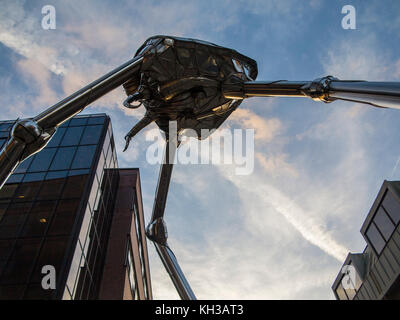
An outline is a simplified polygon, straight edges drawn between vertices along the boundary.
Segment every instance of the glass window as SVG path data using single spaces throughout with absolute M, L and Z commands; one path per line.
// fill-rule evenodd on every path
M 89 174 L 90 170 L 88 169 L 81 169 L 77 170 L 70 170 L 68 174 L 69 176 L 80 175 Z
M 64 136 L 60 145 L 63 146 L 67 146 L 78 145 L 83 131 L 84 129 L 85 128 L 81 126 L 79 127 L 69 127 L 66 132 Z
M 2 149 L 4 145 L 7 140 L 8 139 L 0 139 L 0 149 Z
M 348 299 L 343 288 L 341 283 L 340 283 L 336 290 L 336 292 L 340 300 L 348 300 Z
M 46 239 L 42 248 L 34 271 L 30 282 L 40 282 L 43 276 L 41 273 L 42 266 L 49 265 L 55 266 L 56 274 L 60 274 L 60 269 L 62 261 L 64 257 L 66 246 L 68 241 L 68 237 L 59 237 L 55 238 L 48 238 Z M 45 291 L 52 291 L 50 290 L 42 290 Z
M 81 259 L 84 259 L 81 248 L 78 243 L 75 248 L 74 256 L 73 257 L 70 268 L 67 281 L 67 285 L 70 290 L 72 297 L 73 295 L 74 297 L 75 293 L 76 285 L 75 287 L 76 280 L 79 276 Z
M 400 220 L 400 204 L 399 202 L 389 190 L 388 190 L 382 204 L 394 222 L 394 223 L 398 224 Z
M 1 132 L 0 130 L 0 138 L 3 138 L 8 139 L 9 135 L 9 132 L 5 131 Z
M 49 180 L 56 179 L 65 178 L 67 176 L 68 172 L 67 170 L 63 170 L 65 171 L 60 171 L 48 172 L 46 176 L 45 180 Z
M 63 193 L 62 198 L 80 198 L 82 195 L 84 191 L 85 183 L 87 179 L 88 175 L 77 175 L 75 176 L 68 176 L 66 184 Z
M 98 144 L 103 128 L 103 125 L 96 125 L 92 126 L 88 126 L 86 127 L 81 141 L 80 144 Z
M 91 146 L 82 146 L 78 147 L 71 169 L 90 168 L 97 145 L 93 145 Z
M 29 182 L 39 181 L 43 180 L 46 174 L 45 172 L 41 172 L 37 173 L 30 173 L 26 174 L 23 180 L 24 183 Z
M 76 149 L 76 147 L 60 147 L 57 152 L 51 165 L 50 170 L 64 170 L 69 169 L 71 163 Z
M 13 124 L 14 123 L 3 123 L 1 124 L 0 125 L 0 131 L 9 131 L 11 128 Z
M 55 293 L 55 290 L 47 290 L 43 289 L 41 284 L 40 283 L 36 283 L 34 284 L 30 284 L 28 285 L 24 295 L 24 300 L 52 300 Z M 44 274 L 40 276 L 44 277 Z
M 385 239 L 387 242 L 393 232 L 395 227 L 391 220 L 389 218 L 386 213 L 382 207 L 380 207 L 376 213 L 374 219 L 374 221 L 376 225 Z
M 6 238 L 17 237 L 19 234 L 19 232 L 24 223 L 30 208 L 31 204 L 30 202 L 28 203 L 12 203 L 7 210 L 1 221 L 0 226 L 0 238 Z
M 26 159 L 21 163 L 18 165 L 14 172 L 17 173 L 25 173 L 28 169 L 28 168 L 32 161 L 34 157 L 35 156 L 30 156 L 30 157 Z
M 18 184 L 5 184 L 0 190 L 0 199 L 11 198 L 13 197 L 15 191 L 18 186 Z
M 82 126 L 86 124 L 87 123 L 87 119 L 89 118 L 85 117 L 78 117 L 76 118 L 72 118 L 70 121 L 69 127 L 70 126 Z
M 16 183 L 21 182 L 24 176 L 24 174 L 13 174 L 7 179 L 6 183 L 8 184 L 9 183 Z
M 65 182 L 65 178 L 60 178 L 58 179 L 45 180 L 42 185 L 40 191 L 38 195 L 38 199 L 44 199 L 42 200 L 51 199 L 58 199 L 61 193 Z
M 50 228 L 47 235 L 70 235 L 75 218 L 79 205 L 81 199 L 74 199 L 72 200 L 60 200 L 58 205 L 53 219 L 51 223 Z
M 2 278 L 2 283 L 27 283 L 29 275 L 34 265 L 31 261 L 35 261 L 41 244 L 41 239 L 22 239 L 17 241 L 14 251 L 3 273 Z
M 5 213 L 8 206 L 8 202 L 0 202 L 0 223 Z M 0 258 L 1 260 L 1 256 Z
M 106 155 L 106 153 L 108 149 L 108 147 L 110 143 L 110 137 L 108 133 L 105 135 L 105 139 L 103 145 L 103 150 L 105 157 Z
M 22 299 L 26 285 L 22 284 L 18 285 L 10 285 L 0 286 L 0 300 L 18 300 Z
M 65 127 L 69 126 L 69 124 L 71 120 L 68 120 L 64 122 L 60 127 Z
M 56 149 L 54 148 L 46 148 L 36 154 L 29 168 L 29 172 L 42 171 L 47 171 L 50 165 L 56 151 Z
M 95 116 L 90 118 L 89 117 L 88 124 L 103 124 L 105 121 L 106 117 L 104 116 Z
M 14 196 L 15 201 L 22 201 L 33 200 L 36 196 L 39 190 L 41 183 L 39 180 L 38 182 L 34 182 L 24 183 L 20 184 Z
M 356 294 L 356 291 L 353 289 L 349 289 L 351 288 L 345 290 L 345 291 L 347 295 L 349 300 L 353 300 Z
M 101 183 L 104 169 L 105 159 L 103 153 L 104 152 L 100 152 L 100 157 L 97 166 L 96 174 L 100 183 Z
M 56 205 L 56 201 L 38 201 L 34 203 L 34 204 L 28 216 L 27 222 L 25 224 L 21 236 L 24 237 L 29 237 L 44 236 L 44 234 L 50 221 L 53 212 Z
M 127 247 L 127 265 L 128 271 L 129 281 L 131 292 L 133 299 L 135 299 L 136 287 L 136 277 L 135 273 L 134 262 L 131 248 L 130 243 Z
M 371 223 L 367 230 L 366 234 L 369 240 L 378 254 L 379 255 L 385 245 L 385 241 L 381 235 L 378 230 L 375 226 L 374 223 Z
M 46 148 L 52 147 L 56 147 L 59 146 L 60 142 L 62 139 L 66 130 L 66 128 L 64 127 L 59 127 L 56 132 L 51 139 L 47 145 Z
M 0 240 L 0 260 L 7 260 L 13 249 L 13 247 L 15 240 Z M 1 271 L 0 274 L 1 276 Z

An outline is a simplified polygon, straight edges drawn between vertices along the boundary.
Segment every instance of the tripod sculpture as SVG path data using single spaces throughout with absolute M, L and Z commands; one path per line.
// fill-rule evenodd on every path
M 154 121 L 165 134 L 167 144 L 164 159 L 160 170 L 151 220 L 146 230 L 147 237 L 152 240 L 161 259 L 179 294 L 182 299 L 196 299 L 194 294 L 167 242 L 167 234 L 164 216 L 167 196 L 173 168 L 173 159 L 180 142 L 177 136 L 169 136 L 169 122 L 175 121 L 178 136 L 185 129 L 192 129 L 197 133 L 199 139 L 207 138 L 200 135 L 201 129 L 217 129 L 240 104 L 247 97 L 306 97 L 325 102 L 344 100 L 369 104 L 378 107 L 400 108 L 400 82 L 370 82 L 358 80 L 342 80 L 329 76 L 310 81 L 255 81 L 258 72 L 256 61 L 237 52 L 211 43 L 192 39 L 164 36 L 155 36 L 148 39 L 138 50 L 132 59 L 61 101 L 33 118 L 17 120 L 14 125 L 9 139 L 0 153 L 0 187 L 4 184 L 15 168 L 25 159 L 43 149 L 61 124 L 80 112 L 94 101 L 122 84 L 128 96 L 123 103 L 125 107 L 134 109 L 143 105 L 146 110 L 144 117 L 132 128 L 126 136 L 125 152 L 131 139 L 142 129 Z

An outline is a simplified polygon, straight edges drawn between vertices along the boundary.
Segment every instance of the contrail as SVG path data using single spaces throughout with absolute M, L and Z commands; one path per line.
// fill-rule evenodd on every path
M 394 167 L 390 176 L 390 180 L 392 178 L 397 168 L 400 161 L 400 155 L 399 158 L 398 158 L 396 163 Z
M 305 239 L 342 263 L 347 255 L 349 250 L 337 242 L 329 233 L 326 229 L 308 214 L 306 214 L 304 210 L 276 188 L 266 183 L 257 177 L 250 178 L 250 176 L 237 176 L 223 169 L 224 166 L 218 166 L 221 170 L 222 174 L 236 186 L 242 192 L 250 192 L 258 198 L 261 203 L 264 202 L 266 207 L 271 206 L 285 218 L 287 222 L 295 228 L 301 235 Z M 250 186 L 257 186 L 254 188 Z

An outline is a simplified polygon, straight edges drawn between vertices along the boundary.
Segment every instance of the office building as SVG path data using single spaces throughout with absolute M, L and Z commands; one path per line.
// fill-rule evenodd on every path
M 64 123 L 43 150 L 21 163 L 0 191 L 0 299 L 152 299 L 152 294 L 141 195 L 139 169 L 118 169 L 118 165 L 110 118 L 103 114 L 77 116 Z M 0 125 L 0 146 L 7 138 L 13 121 L 2 121 Z
M 335 297 L 340 300 L 367 300 L 400 299 L 400 185 L 400 181 L 385 181 L 382 186 L 373 204 L 361 229 L 361 233 L 367 243 L 365 250 L 361 253 L 349 253 L 332 287 Z

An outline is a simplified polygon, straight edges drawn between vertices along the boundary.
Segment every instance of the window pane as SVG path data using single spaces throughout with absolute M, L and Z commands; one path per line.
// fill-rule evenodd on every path
M 96 125 L 94 126 L 88 126 L 86 127 L 81 141 L 80 144 L 97 144 L 99 141 L 99 139 L 103 129 L 103 126 L 101 125 Z
M 70 170 L 68 174 L 68 176 L 81 175 L 85 174 L 89 174 L 90 170 L 88 169 L 79 169 L 77 170 Z
M 4 145 L 7 140 L 8 139 L 0 139 L 0 149 L 2 149 Z
M 40 181 L 43 180 L 46 173 L 45 172 L 42 172 L 38 173 L 30 173 L 26 174 L 23 180 L 23 183 L 36 181 Z
M 24 183 L 20 184 L 14 196 L 15 201 L 22 201 L 33 200 L 38 192 L 40 187 L 41 183 L 39 180 L 38 182 L 34 182 Z
M 56 151 L 56 149 L 54 148 L 46 148 L 36 154 L 29 168 L 29 172 L 42 171 L 47 171 L 53 158 Z
M 9 131 L 11 128 L 13 124 L 14 123 L 2 123 L 0 126 L 0 131 Z
M 23 174 L 13 174 L 7 179 L 6 183 L 8 183 L 6 184 L 13 183 L 21 182 L 24 176 Z
M 30 284 L 28 285 L 23 298 L 25 300 L 50 300 L 54 299 L 55 290 L 45 290 L 40 283 L 36 283 L 34 284 Z M 44 274 L 40 276 L 44 277 Z
M 400 220 L 400 204 L 391 192 L 388 190 L 382 204 L 383 206 L 386 210 L 395 223 L 398 224 Z
M 339 284 L 338 289 L 337 287 L 336 292 L 340 300 L 348 300 L 348 299 L 342 286 L 342 284 Z
M 2 276 L 1 283 L 27 283 L 30 272 L 34 264 L 32 263 L 36 258 L 40 247 L 41 239 L 27 239 L 25 240 L 18 240 L 15 247 L 14 251 L 6 268 Z
M 376 213 L 374 219 L 374 221 L 376 225 L 384 237 L 387 242 L 393 232 L 395 227 L 391 221 L 382 207 L 380 207 Z
M 69 127 L 66 132 L 64 136 L 60 145 L 63 146 L 67 146 L 78 145 L 83 131 L 84 127 Z
M 31 203 L 12 203 L 6 212 L 0 224 L 0 238 L 6 238 L 17 237 L 19 234 L 19 232 L 24 223 L 30 208 Z
M 372 244 L 377 253 L 380 254 L 385 244 L 385 242 L 381 235 L 379 233 L 377 229 L 373 223 L 371 223 L 366 233 L 367 236 L 369 240 Z
M 32 208 L 28 216 L 28 218 L 21 235 L 23 237 L 28 237 L 43 236 L 51 219 L 52 214 L 54 209 L 56 205 L 56 201 L 37 201 Z
M 356 294 L 356 291 L 353 289 L 346 289 L 345 291 L 349 299 L 349 300 L 353 300 Z
M 67 129 L 63 127 L 59 127 L 56 132 L 47 145 L 46 148 L 52 147 L 56 147 L 59 146 L 60 142 L 62 139 L 66 130 Z
M 12 198 L 16 189 L 18 186 L 18 184 L 5 184 L 0 190 L 0 199 Z
M 41 187 L 41 189 L 38 195 L 38 199 L 44 199 L 42 200 L 49 199 L 58 199 L 61 193 L 65 182 L 65 178 L 58 178 L 60 179 L 56 179 L 46 180 L 44 181 Z
M 5 131 L 1 132 L 0 130 L 0 138 L 8 139 L 9 137 L 9 132 Z
M 30 157 L 26 159 L 21 163 L 19 164 L 14 172 L 17 173 L 24 173 L 26 172 L 34 157 L 35 156 L 30 156 Z
M 60 148 L 59 148 L 56 154 L 52 164 L 50 168 L 50 170 L 64 170 L 69 169 L 73 157 L 76 149 L 76 147 L 62 147 Z
M 48 172 L 45 179 L 48 180 L 63 178 L 65 178 L 67 176 L 68 172 L 67 170 L 63 171 L 58 171 L 52 172 Z
M 70 121 L 69 127 L 70 126 L 81 126 L 86 124 L 88 118 L 86 117 L 82 117 L 80 118 L 72 118 Z
M 67 198 L 79 198 L 82 196 L 84 189 L 86 180 L 87 180 L 88 175 L 78 175 L 74 176 L 70 176 L 68 177 L 66 185 L 63 192 L 62 198 L 66 199 Z
M 90 168 L 97 145 L 93 145 L 91 146 L 82 146 L 78 147 L 71 169 Z
M 106 118 L 105 116 L 96 116 L 98 117 L 93 117 L 89 118 L 88 123 L 89 124 L 103 124 Z
M 60 273 L 60 269 L 63 257 L 64 257 L 66 246 L 69 237 L 58 237 L 56 238 L 48 238 L 45 242 L 41 251 L 38 259 L 37 264 L 32 277 L 31 282 L 39 282 L 43 279 L 43 274 L 41 274 L 41 270 L 44 265 L 51 265 L 55 267 L 56 271 L 56 275 Z M 42 290 L 45 291 L 52 291 L 50 290 Z
M 24 292 L 26 286 L 23 284 L 19 284 L 21 285 L 8 285 L 0 286 L 0 300 L 18 300 L 22 299 L 22 296 Z
M 50 235 L 70 235 L 74 221 L 79 205 L 80 199 L 74 199 L 72 200 L 61 200 L 58 205 L 48 233 Z
M 65 127 L 69 126 L 69 124 L 71 120 L 68 120 L 64 122 L 60 127 Z

